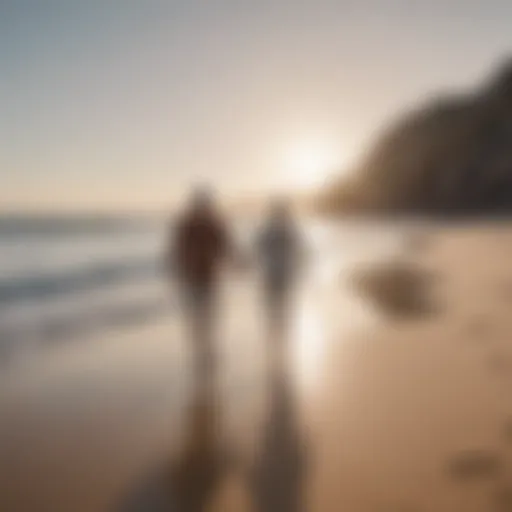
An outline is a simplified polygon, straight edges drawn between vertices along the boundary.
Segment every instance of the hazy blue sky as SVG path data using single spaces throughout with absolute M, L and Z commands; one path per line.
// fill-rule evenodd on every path
M 348 165 L 366 148 L 378 130 L 401 111 L 437 92 L 476 85 L 512 48 L 512 1 L 446 0 L 442 1 L 386 0 L 288 0 L 202 0 L 66 0 L 5 0 L 0 3 L 0 171 L 1 175 L 0 200 L 5 208 L 159 207 L 180 194 L 189 183 L 207 176 L 226 194 L 309 184 L 314 161 L 295 174 L 301 158 L 322 158 Z

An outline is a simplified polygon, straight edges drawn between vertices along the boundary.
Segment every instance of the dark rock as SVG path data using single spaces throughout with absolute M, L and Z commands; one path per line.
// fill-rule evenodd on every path
M 431 284 L 432 276 L 424 270 L 409 263 L 391 262 L 356 272 L 353 279 L 355 287 L 363 297 L 372 302 L 385 313 L 391 316 L 406 318 L 418 318 L 427 317 L 439 312 L 439 307 L 432 295 Z

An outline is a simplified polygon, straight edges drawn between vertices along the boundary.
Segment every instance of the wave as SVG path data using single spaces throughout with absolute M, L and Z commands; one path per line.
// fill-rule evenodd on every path
M 121 262 L 117 261 L 111 262 L 104 262 L 64 272 L 49 273 L 42 275 L 4 279 L 0 280 L 0 308 L 21 302 L 46 300 L 60 296 L 94 291 L 128 282 L 133 282 L 157 277 L 161 273 L 161 269 L 156 258 L 143 258 Z
M 33 347 L 61 342 L 77 336 L 84 337 L 91 336 L 110 329 L 135 327 L 151 322 L 169 312 L 170 305 L 168 300 L 161 298 L 126 301 L 109 306 L 92 310 L 75 312 L 74 314 L 67 314 L 57 318 L 43 320 L 36 325 L 32 324 L 27 324 L 13 328 L 0 330 L 0 359 L 5 359 L 13 352 L 27 346 Z
M 107 236 L 112 234 L 145 232 L 149 230 L 162 228 L 163 224 L 162 219 L 155 217 L 139 215 L 25 215 L 0 215 L 0 238 L 4 239 L 33 237 L 42 238 L 78 237 L 83 236 Z

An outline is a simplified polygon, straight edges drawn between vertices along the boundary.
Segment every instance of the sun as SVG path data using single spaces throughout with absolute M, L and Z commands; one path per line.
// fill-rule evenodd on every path
M 286 178 L 289 184 L 295 188 L 304 189 L 317 189 L 326 183 L 326 181 L 341 169 L 343 162 L 342 153 L 337 145 L 330 141 L 312 138 L 298 141 L 290 145 L 285 154 L 285 158 Z

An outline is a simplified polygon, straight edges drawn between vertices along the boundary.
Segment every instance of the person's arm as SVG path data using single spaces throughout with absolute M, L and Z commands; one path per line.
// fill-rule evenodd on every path
M 164 251 L 164 269 L 165 273 L 168 278 L 174 278 L 179 270 L 180 261 L 182 257 L 183 248 L 185 243 L 185 227 L 183 219 L 170 220 L 168 227 L 167 234 L 167 239 Z

